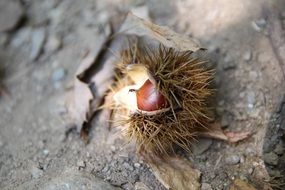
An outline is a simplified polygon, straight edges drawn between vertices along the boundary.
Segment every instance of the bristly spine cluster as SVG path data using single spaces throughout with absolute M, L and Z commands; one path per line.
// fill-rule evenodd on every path
M 159 90 L 167 99 L 170 104 L 170 110 L 153 115 L 142 114 L 140 112 L 132 114 L 124 122 L 128 124 L 125 129 L 125 133 L 128 138 L 136 140 L 138 151 L 144 150 L 158 154 L 167 154 L 174 151 L 174 146 L 180 147 L 187 151 L 190 151 L 190 146 L 197 133 L 202 130 L 207 130 L 207 126 L 211 119 L 209 115 L 209 109 L 207 106 L 207 102 L 213 91 L 209 86 L 213 78 L 213 71 L 205 67 L 206 60 L 197 56 L 191 51 L 179 51 L 161 45 L 155 48 L 143 47 L 130 48 L 122 53 L 123 63 L 119 68 L 123 69 L 130 64 L 141 64 L 145 66 L 155 81 L 155 85 Z

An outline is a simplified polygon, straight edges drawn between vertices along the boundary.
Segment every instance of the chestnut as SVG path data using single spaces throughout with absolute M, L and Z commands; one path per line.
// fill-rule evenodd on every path
M 165 97 L 161 94 L 153 83 L 148 79 L 147 79 L 143 85 L 138 89 L 136 94 L 137 102 L 137 108 L 143 111 L 154 111 L 169 107 L 168 106 L 168 103 Z

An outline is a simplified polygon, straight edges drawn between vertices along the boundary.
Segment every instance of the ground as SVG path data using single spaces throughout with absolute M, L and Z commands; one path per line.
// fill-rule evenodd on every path
M 221 0 L 186 1 L 141 0 L 113 1 L 86 0 L 82 1 L 70 0 L 20 0 L 20 8 L 24 13 L 5 17 L 4 11 L 0 15 L 8 20 L 0 19 L 0 64 L 1 68 L 0 127 L 0 189 L 78 189 L 83 186 L 87 189 L 165 189 L 155 178 L 150 169 L 136 156 L 133 144 L 127 144 L 123 137 L 118 134 L 116 129 L 110 129 L 100 120 L 94 118 L 89 145 L 85 145 L 72 125 L 66 104 L 69 92 L 72 91 L 75 74 L 81 60 L 87 52 L 96 49 L 98 40 L 105 34 L 100 28 L 116 12 L 126 12 L 136 7 L 146 6 L 153 23 L 167 26 L 178 32 L 195 37 L 208 51 L 209 57 L 216 68 L 215 82 L 217 87 L 215 111 L 225 130 L 238 131 L 250 130 L 254 132 L 253 136 L 244 141 L 234 144 L 208 139 L 200 139 L 188 157 L 202 173 L 201 181 L 203 189 L 227 189 L 235 179 L 241 179 L 260 189 L 264 189 L 264 182 L 268 181 L 267 171 L 272 178 L 284 175 L 285 156 L 284 151 L 284 109 L 285 29 L 285 1 L 257 1 L 237 0 L 233 1 Z M 2 9 L 5 5 L 5 0 L 1 1 Z M 2 26 L 1 22 L 12 22 Z

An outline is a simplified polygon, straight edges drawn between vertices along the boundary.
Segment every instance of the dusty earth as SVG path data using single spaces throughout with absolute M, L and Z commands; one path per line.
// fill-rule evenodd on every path
M 229 189 L 235 179 L 240 179 L 260 189 L 265 189 L 265 184 L 272 184 L 273 188 L 285 189 L 284 183 L 285 167 L 284 139 L 285 121 L 284 80 L 285 58 L 285 1 L 271 1 L 225 0 L 213 1 L 209 0 L 197 1 L 186 0 L 182 1 L 129 0 L 125 1 L 73 0 L 33 0 L 9 1 L 1 0 L 0 27 L 0 64 L 1 68 L 0 127 L 0 189 L 165 189 L 155 178 L 151 171 L 136 155 L 133 144 L 129 144 L 113 129 L 109 129 L 104 122 L 94 118 L 89 145 L 85 145 L 72 125 L 66 104 L 67 94 L 72 91 L 75 72 L 86 52 L 96 50 L 98 41 L 106 34 L 101 28 L 115 12 L 124 12 L 144 6 L 148 8 L 150 17 L 154 23 L 168 26 L 177 32 L 189 35 L 201 41 L 204 47 L 208 49 L 209 57 L 216 68 L 217 102 L 216 110 L 217 116 L 225 130 L 238 131 L 250 130 L 255 132 L 251 138 L 236 144 L 231 144 L 210 139 L 200 139 L 193 149 L 193 154 L 187 156 L 202 173 L 201 181 L 203 190 L 219 189 Z M 10 14 L 15 11 L 22 14 Z

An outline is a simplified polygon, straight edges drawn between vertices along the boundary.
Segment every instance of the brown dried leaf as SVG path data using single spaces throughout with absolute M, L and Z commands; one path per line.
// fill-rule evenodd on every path
M 195 190 L 200 189 L 200 185 L 199 181 L 200 181 L 201 172 L 199 170 L 191 168 L 192 164 L 189 161 L 183 158 L 179 157 L 166 157 L 168 158 L 163 160 L 163 159 L 156 157 L 145 156 L 146 162 L 149 165 L 157 179 L 168 189 L 175 190 Z
M 233 132 L 226 132 L 223 130 L 222 129 L 220 123 L 216 122 L 210 126 L 210 130 L 206 131 L 199 132 L 198 136 L 209 138 L 213 138 L 215 139 L 227 141 L 233 143 L 235 143 L 244 140 L 248 138 L 252 135 L 253 135 L 253 132 L 249 131 Z
M 230 189 L 228 190 L 256 190 L 256 188 L 255 188 L 251 185 L 247 183 L 246 182 L 239 179 L 236 179 L 230 187 Z
M 95 58 L 93 56 L 89 55 L 84 59 L 82 61 L 79 68 L 78 69 L 74 85 L 74 109 L 72 109 L 72 114 L 76 122 L 76 125 L 81 128 L 81 127 L 83 123 L 88 121 L 91 114 L 90 111 L 90 107 L 93 96 L 88 84 L 81 80 L 80 75 L 86 70 L 91 67 L 91 65 L 95 62 Z
M 183 51 L 190 50 L 195 52 L 196 51 L 200 49 L 201 49 L 199 44 L 193 39 L 188 36 L 182 35 L 177 33 L 173 31 L 167 27 L 161 26 L 156 25 L 148 21 L 142 19 L 136 16 L 131 13 L 129 13 L 125 21 L 122 25 L 119 32 L 122 33 L 135 35 L 140 37 L 143 36 L 147 36 L 151 38 L 151 39 L 155 39 L 164 45 L 168 47 L 172 47 L 178 50 Z
M 99 36 L 97 42 L 96 41 L 97 46 L 93 49 L 88 54 L 81 62 L 78 69 L 77 68 L 76 75 L 74 85 L 73 96 L 72 101 L 69 106 L 69 111 L 72 117 L 75 121 L 75 123 L 79 132 L 83 132 L 81 130 L 84 123 L 88 122 L 92 117 L 95 110 L 93 106 L 94 97 L 92 91 L 90 87 L 90 81 L 86 79 L 86 75 L 88 75 L 91 70 L 97 69 L 97 62 L 96 60 L 100 53 L 110 34 L 110 29 L 109 25 L 105 25 L 105 35 Z

